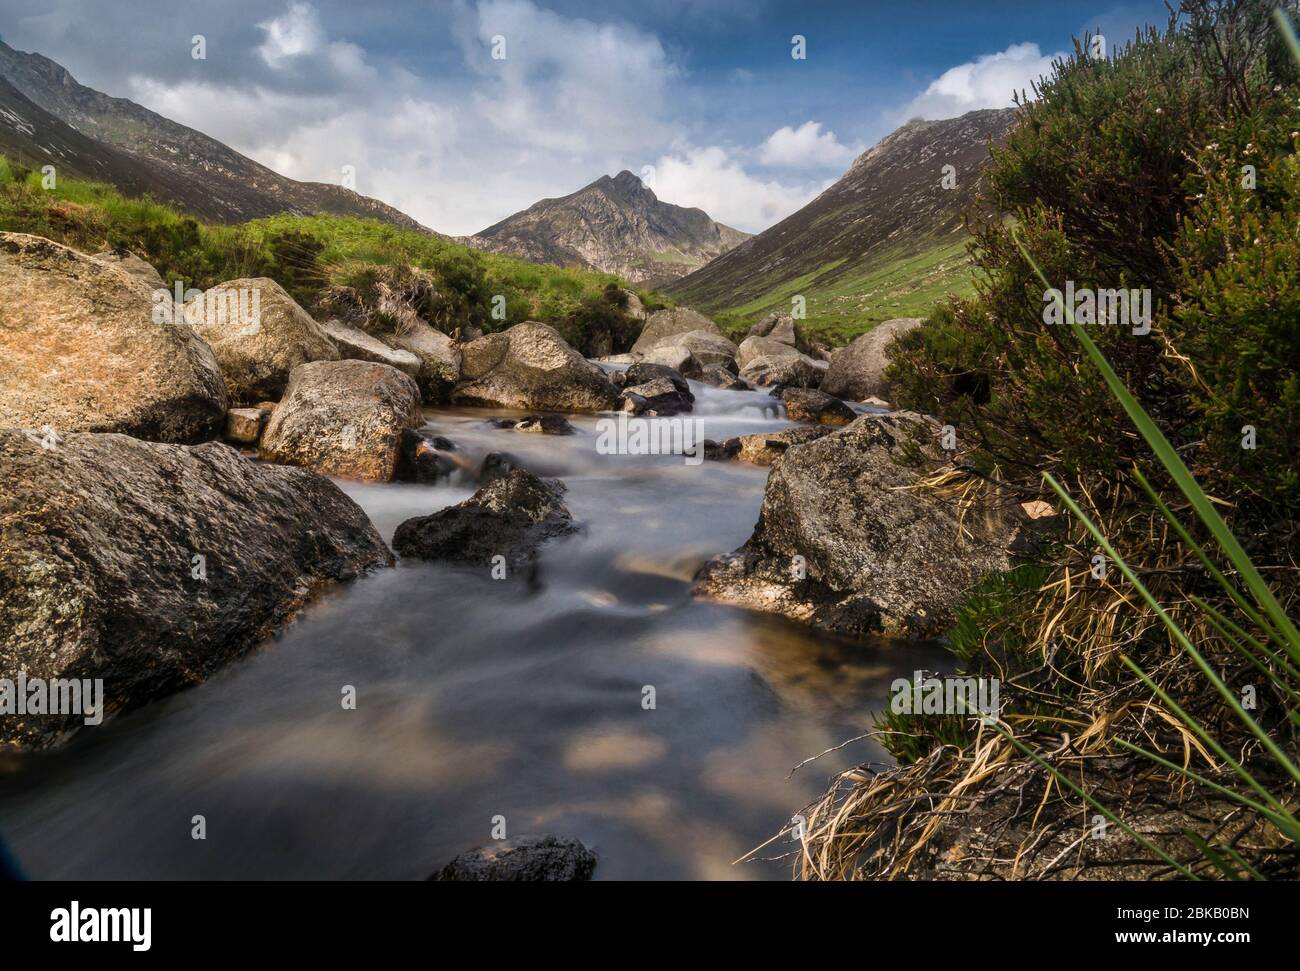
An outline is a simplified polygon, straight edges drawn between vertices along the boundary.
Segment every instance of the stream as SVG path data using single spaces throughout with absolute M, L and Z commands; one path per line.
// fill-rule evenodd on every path
M 490 426 L 504 411 L 442 408 L 426 412 L 428 431 L 449 438 L 470 469 L 490 451 L 506 452 L 535 473 L 563 478 L 566 504 L 583 531 L 545 546 L 533 575 L 493 579 L 488 568 L 410 561 L 330 590 L 269 643 L 195 687 L 79 733 L 70 744 L 0 776 L 0 834 L 30 877 L 84 879 L 424 879 L 458 853 L 491 841 L 495 817 L 504 817 L 508 837 L 540 832 L 579 838 L 600 854 L 595 879 L 788 879 L 789 861 L 733 862 L 774 835 L 844 767 L 886 757 L 872 741 L 860 740 L 792 772 L 803 761 L 869 730 L 894 678 L 945 663 L 939 645 L 836 639 L 784 620 L 691 599 L 690 578 L 708 556 L 741 546 L 757 519 L 768 469 L 730 463 L 686 464 L 681 456 L 602 455 L 596 451 L 596 416 L 571 417 L 573 436 L 534 435 Z M 439 486 L 339 482 L 389 541 L 398 523 L 462 500 L 476 489 L 468 471 Z M 705 436 L 714 440 L 789 427 L 774 399 L 761 392 L 722 391 L 691 382 Z M 193 816 L 205 819 L 206 840 L 192 839 Z M 355 711 L 340 704 L 346 685 L 356 688 Z M 767 847 L 760 857 L 789 850 L 784 842 Z M 642 707 L 647 686 L 653 687 L 654 708 Z

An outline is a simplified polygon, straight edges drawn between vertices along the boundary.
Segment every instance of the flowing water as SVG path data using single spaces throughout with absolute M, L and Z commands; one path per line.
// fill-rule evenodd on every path
M 944 664 L 938 646 L 833 639 L 779 619 L 691 599 L 688 582 L 705 557 L 743 544 L 757 519 L 767 469 L 711 462 L 689 466 L 681 456 L 599 455 L 595 417 L 574 419 L 576 436 L 543 436 L 493 428 L 487 420 L 508 413 L 455 409 L 428 412 L 428 430 L 451 439 L 470 469 L 489 451 L 506 451 L 531 470 L 565 480 L 566 503 L 584 531 L 546 545 L 533 575 L 494 580 L 486 568 L 409 561 L 337 588 L 311 606 L 277 638 L 199 686 L 79 733 L 71 745 L 0 777 L 0 829 L 27 874 L 39 878 L 424 878 L 457 853 L 491 841 L 494 817 L 504 817 L 508 836 L 546 832 L 581 838 L 601 854 L 595 878 L 757 879 L 789 876 L 788 862 L 732 862 L 773 835 L 842 767 L 884 757 L 870 740 L 856 742 L 790 774 L 800 762 L 869 730 L 894 678 Z M 400 522 L 467 498 L 475 488 L 468 472 L 438 486 L 339 483 L 364 508 L 387 540 Z M 777 403 L 763 393 L 720 391 L 693 383 L 705 436 L 714 439 L 788 427 Z M 194 816 L 205 817 L 206 840 L 192 839 Z M 342 691 L 355 687 L 357 709 L 343 710 Z M 642 705 L 652 686 L 654 708 Z

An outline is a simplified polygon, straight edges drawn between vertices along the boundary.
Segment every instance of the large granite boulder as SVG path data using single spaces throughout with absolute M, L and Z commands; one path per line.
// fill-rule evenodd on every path
M 885 377 L 885 371 L 889 363 L 888 351 L 894 340 L 921 325 L 922 321 L 916 318 L 900 318 L 881 323 L 846 346 L 832 352 L 830 366 L 820 385 L 820 389 L 839 398 L 862 402 L 873 397 L 890 400 L 891 389 Z
M 631 349 L 635 353 L 645 354 L 655 347 L 665 343 L 669 345 L 680 343 L 676 338 L 687 333 L 696 332 L 712 333 L 720 337 L 724 336 L 715 322 L 688 307 L 678 307 L 659 311 L 649 316 L 637 340 Z
M 221 435 L 228 401 L 220 370 L 210 348 L 185 323 L 175 320 L 170 299 L 154 304 L 154 291 L 111 259 L 96 259 L 40 237 L 14 233 L 0 233 L 0 427 L 50 430 L 55 435 L 79 431 L 119 432 L 154 441 L 197 442 Z
M 340 360 L 339 351 L 322 327 L 276 282 L 266 277 L 230 280 L 195 297 L 185 304 L 185 319 L 212 348 L 223 373 L 232 403 L 247 404 L 281 397 L 291 372 L 303 363 Z
M 782 353 L 777 356 L 760 356 L 751 358 L 739 371 L 739 377 L 755 387 L 768 387 L 779 386 L 805 388 L 817 388 L 826 372 L 828 364 L 797 353 L 792 354 Z
M 937 446 L 940 428 L 934 420 L 907 412 L 862 417 L 837 432 L 788 448 L 771 468 L 758 523 L 749 541 L 736 553 L 714 558 L 699 572 L 695 594 L 757 610 L 774 612 L 826 629 L 858 635 L 881 633 L 893 636 L 930 637 L 950 626 L 961 597 L 985 575 L 1010 568 L 1008 550 L 1017 533 L 1017 521 L 1006 511 L 989 505 L 960 511 L 954 502 L 917 486 L 919 475 L 943 461 Z
M 269 461 L 300 465 L 328 475 L 361 480 L 392 481 L 401 459 L 403 431 L 423 425 L 420 392 L 413 378 L 386 364 L 348 360 L 312 362 L 293 370 L 285 394 L 272 414 L 260 441 L 260 455 Z
M 119 434 L 70 434 L 48 449 L 20 431 L 0 432 L 0 680 L 103 679 L 103 705 L 91 718 L 138 705 L 196 683 L 266 639 L 321 587 L 392 563 L 391 554 L 361 509 L 330 481 L 305 470 L 259 463 L 218 442 L 192 447 L 149 443 Z M 82 714 L 0 715 L 0 744 L 31 748 L 51 745 L 87 721 Z
M 594 412 L 612 410 L 618 406 L 618 391 L 604 371 L 570 347 L 554 329 L 542 323 L 524 322 L 504 331 L 486 335 L 462 346 L 461 381 L 452 392 L 451 401 L 478 406 L 566 412 Z

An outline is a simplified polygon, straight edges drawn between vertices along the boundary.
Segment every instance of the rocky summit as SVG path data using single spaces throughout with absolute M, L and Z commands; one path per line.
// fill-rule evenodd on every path
M 702 210 L 663 203 L 640 178 L 626 170 L 613 177 L 604 176 L 568 196 L 541 201 L 465 239 L 471 246 L 536 261 L 616 273 L 628 281 L 653 286 L 681 277 L 750 238 L 748 234 L 714 221 Z

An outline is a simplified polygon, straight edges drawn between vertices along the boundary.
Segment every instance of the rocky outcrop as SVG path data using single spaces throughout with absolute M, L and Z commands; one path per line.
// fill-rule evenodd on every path
M 577 840 L 547 836 L 524 836 L 483 846 L 459 855 L 429 879 L 439 881 L 584 881 L 590 879 L 598 860 L 597 855 Z
M 496 464 L 484 462 L 484 483 L 471 498 L 433 514 L 403 521 L 394 533 L 393 548 L 400 556 L 428 560 L 447 560 L 486 566 L 493 565 L 495 556 L 502 555 L 511 571 L 527 566 L 546 540 L 574 532 L 577 528 L 562 501 L 563 484 L 542 479 L 523 469 L 515 468 L 499 456 Z
M 862 402 L 874 397 L 890 400 L 891 389 L 884 373 L 889 363 L 888 352 L 890 344 L 898 337 L 921 325 L 922 321 L 917 318 L 900 318 L 881 323 L 831 355 L 830 366 L 820 386 L 821 390 L 841 398 Z
M 422 360 L 410 351 L 392 347 L 364 331 L 335 320 L 324 322 L 322 328 L 338 349 L 341 359 L 366 361 L 389 365 L 413 377 L 418 377 L 422 367 Z
M 187 325 L 174 321 L 169 300 L 156 321 L 150 288 L 120 269 L 40 237 L 0 232 L 0 428 L 47 429 L 57 435 L 78 431 L 117 431 L 148 440 L 189 443 L 220 436 L 229 401 L 212 351 Z
M 524 322 L 501 332 L 486 335 L 462 347 L 461 380 L 450 397 L 456 403 L 480 406 L 568 412 L 595 412 L 615 409 L 618 403 L 618 392 L 603 370 L 572 349 L 554 329 L 542 323 Z
M 260 452 L 264 460 L 305 466 L 322 474 L 363 480 L 392 481 L 400 460 L 403 431 L 423 424 L 419 389 L 411 377 L 385 364 L 349 360 L 312 362 L 294 369 L 284 396 L 272 414 L 261 439 Z
M 967 510 L 963 517 L 951 502 L 917 487 L 918 473 L 939 463 L 937 422 L 912 413 L 860 417 L 849 426 L 810 443 L 790 447 L 771 469 L 758 524 L 749 541 L 737 552 L 710 560 L 696 579 L 695 594 L 757 610 L 774 612 L 826 629 L 855 634 L 927 637 L 945 631 L 963 594 L 983 576 L 1010 568 L 1007 549 L 1016 536 L 1016 522 L 1004 511 L 988 507 Z
M 106 713 L 132 707 L 198 682 L 264 640 L 321 587 L 391 563 L 391 554 L 360 508 L 329 481 L 310 472 L 251 461 L 219 442 L 192 447 L 148 443 L 117 434 L 70 434 L 48 450 L 19 431 L 0 432 L 0 679 L 102 679 Z M 0 716 L 0 742 L 36 747 L 49 745 L 83 724 L 84 716 Z
M 783 387 L 775 390 L 773 396 L 783 401 L 786 407 L 787 416 L 791 421 L 809 422 L 819 424 L 840 426 L 849 424 L 857 417 L 855 412 L 841 400 L 818 390 L 794 387 Z
M 212 348 L 222 372 L 232 404 L 246 404 L 283 395 L 291 372 L 303 363 L 339 360 L 339 351 L 320 325 L 276 282 L 265 277 L 227 281 L 185 304 L 185 319 Z

